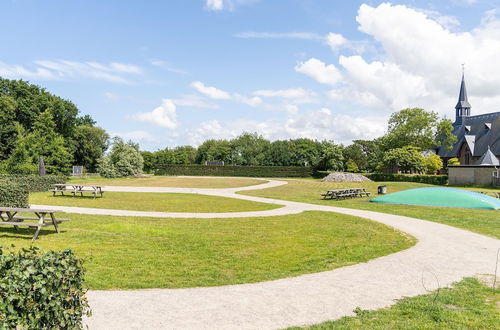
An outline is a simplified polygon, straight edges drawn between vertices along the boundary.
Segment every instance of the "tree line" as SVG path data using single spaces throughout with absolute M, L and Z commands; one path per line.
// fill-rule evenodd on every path
M 321 141 L 305 138 L 271 141 L 255 133 L 244 133 L 234 139 L 208 139 L 198 147 L 182 146 L 154 151 L 140 151 L 138 144 L 115 137 L 111 140 L 105 130 L 97 126 L 95 121 L 88 115 L 80 116 L 78 108 L 70 101 L 54 95 L 40 87 L 21 80 L 0 79 L 0 173 L 36 174 L 39 159 L 43 157 L 48 173 L 67 174 L 71 172 L 71 165 L 83 165 L 87 172 L 99 172 L 105 176 L 112 177 L 131 175 L 144 171 L 149 172 L 160 166 L 171 165 L 204 164 L 209 161 L 223 161 L 226 165 L 251 166 L 308 166 L 320 171 L 335 170 L 380 172 L 384 171 L 421 172 L 433 173 L 444 166 L 437 155 L 427 152 L 439 147 L 450 149 L 456 139 L 452 132 L 452 122 L 448 119 L 440 119 L 437 113 L 418 108 L 405 109 L 391 114 L 385 135 L 372 140 L 356 140 L 348 146 L 325 140 Z
M 40 87 L 21 80 L 12 80 L 0 78 L 0 173 L 30 174 L 36 173 L 39 159 L 43 158 L 48 174 L 68 174 L 71 170 L 71 165 L 76 164 L 85 166 L 88 171 L 95 171 L 99 160 L 109 145 L 109 137 L 105 130 L 95 125 L 95 121 L 88 115 L 80 116 L 79 111 L 75 104 L 52 94 Z

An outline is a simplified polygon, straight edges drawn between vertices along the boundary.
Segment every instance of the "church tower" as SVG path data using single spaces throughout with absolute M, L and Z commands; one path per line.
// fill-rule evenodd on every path
M 463 72 L 459 96 L 457 105 L 455 106 L 456 112 L 456 119 L 453 125 L 455 126 L 459 126 L 463 125 L 464 121 L 464 118 L 470 116 L 470 112 L 471 106 L 468 100 L 465 82 L 464 78 L 464 74 Z

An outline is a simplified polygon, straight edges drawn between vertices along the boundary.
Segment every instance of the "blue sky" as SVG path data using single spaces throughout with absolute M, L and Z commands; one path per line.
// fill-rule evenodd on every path
M 152 150 L 186 144 L 198 144 L 208 138 L 231 138 L 244 131 L 257 132 L 272 140 L 302 137 L 333 140 L 347 144 L 353 139 L 375 137 L 383 134 L 387 117 L 394 111 L 407 107 L 422 107 L 452 117 L 458 91 L 462 63 L 466 63 L 466 75 L 473 114 L 500 111 L 500 6 L 499 0 L 399 1 L 262 0 L 108 1 L 0 0 L 0 76 L 28 80 L 76 103 L 83 114 L 89 114 L 112 134 L 135 140 L 143 149 Z

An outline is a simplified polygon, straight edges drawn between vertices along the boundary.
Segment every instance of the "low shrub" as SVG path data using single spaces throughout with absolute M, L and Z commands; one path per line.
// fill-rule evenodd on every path
M 83 261 L 75 256 L 70 249 L 61 252 L 51 251 L 42 254 L 37 247 L 17 251 L 7 250 L 0 248 L 0 329 L 83 329 L 82 320 L 83 315 L 90 316 L 90 309 L 85 295 L 86 291 L 83 287 L 84 275 Z
M 448 175 L 431 175 L 409 174 L 398 174 L 376 173 L 365 174 L 365 176 L 374 181 L 390 181 L 411 182 L 415 182 L 428 184 L 439 185 L 446 185 L 448 181 Z
M 167 165 L 158 167 L 154 170 L 155 175 L 179 175 L 202 176 L 230 176 L 253 177 L 310 177 L 312 174 L 312 168 L 308 167 L 282 166 L 218 166 L 196 165 Z
M 29 193 L 25 186 L 10 180 L 0 180 L 0 206 L 4 207 L 27 208 L 29 207 Z
M 41 192 L 49 190 L 53 184 L 60 184 L 65 183 L 68 179 L 68 177 L 64 175 L 48 175 L 44 176 L 32 175 L 3 174 L 2 174 L 0 176 L 0 180 L 5 181 L 12 181 L 18 184 L 26 187 L 29 192 Z

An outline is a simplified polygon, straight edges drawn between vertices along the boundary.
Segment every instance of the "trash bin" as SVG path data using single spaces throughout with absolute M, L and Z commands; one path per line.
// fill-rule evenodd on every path
M 386 194 L 387 192 L 387 186 L 385 185 L 381 185 L 383 186 L 378 186 L 378 194 Z

